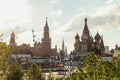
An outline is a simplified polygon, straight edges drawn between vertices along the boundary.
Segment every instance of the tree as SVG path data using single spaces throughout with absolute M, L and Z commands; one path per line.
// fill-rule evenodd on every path
M 119 56 L 114 58 L 113 57 L 112 66 L 112 76 L 113 78 L 111 79 L 115 80 L 119 80 L 120 78 L 120 57 Z
M 7 43 L 1 42 L 0 43 L 0 78 L 3 79 L 3 77 L 6 73 L 9 65 L 10 59 L 10 54 L 11 56 L 12 50 L 5 44 Z
M 12 50 L 11 49 L 7 47 L 6 43 L 0 42 L 0 68 L 2 68 L 6 66 L 7 66 L 7 64 L 9 63 L 11 52 L 12 54 Z
M 29 80 L 43 80 L 43 77 L 41 67 L 36 65 L 37 64 L 32 64 L 29 69 L 27 73 L 27 76 L 29 76 Z
M 21 79 L 24 74 L 23 70 L 19 63 L 12 63 L 10 66 L 8 72 L 9 70 L 9 74 L 7 74 L 7 79 L 10 80 L 21 80 Z
M 69 79 L 70 80 L 119 80 L 120 78 L 120 66 L 119 68 L 120 64 L 120 58 L 118 57 L 115 58 L 111 61 L 113 62 L 111 62 L 107 60 L 102 60 L 100 56 L 95 54 L 96 53 L 91 53 L 85 57 L 84 61 L 84 65 L 82 67 L 78 67 L 78 71 L 70 76 Z

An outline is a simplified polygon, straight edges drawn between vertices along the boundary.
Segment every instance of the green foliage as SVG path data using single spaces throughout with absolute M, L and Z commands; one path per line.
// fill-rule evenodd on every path
M 57 80 L 64 80 L 61 78 L 56 78 L 58 79 L 54 79 Z
M 21 80 L 21 79 L 24 74 L 22 67 L 21 68 L 20 64 L 16 63 L 12 63 L 9 67 L 8 73 L 9 72 L 7 75 L 7 79 L 10 80 Z
M 42 69 L 41 71 L 41 66 L 37 66 L 36 64 L 32 64 L 28 71 L 27 76 L 29 76 L 29 80 L 43 80 Z
M 9 66 L 10 56 L 12 52 L 12 50 L 5 44 L 7 43 L 0 42 L 0 80 L 3 80 L 4 79 L 4 75 L 7 74 L 8 66 Z
M 12 52 L 12 50 L 9 50 L 11 49 L 7 47 L 6 43 L 0 42 L 0 69 L 1 69 L 5 68 L 8 64 L 10 59 L 10 56 Z
M 119 57 L 115 58 L 114 58 L 112 62 L 106 60 L 102 60 L 100 56 L 93 53 L 92 53 L 88 55 L 87 55 L 84 60 L 84 66 L 82 67 L 78 67 L 78 72 L 77 72 L 73 74 L 69 77 L 69 80 L 119 80 L 120 78 L 120 66 L 119 68 L 120 64 L 120 60 Z

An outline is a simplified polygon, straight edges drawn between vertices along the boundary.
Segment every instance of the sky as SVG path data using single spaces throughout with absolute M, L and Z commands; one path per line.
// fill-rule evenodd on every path
M 52 46 L 53 48 L 56 44 L 58 47 L 58 49 L 62 47 L 62 40 L 64 39 L 69 52 L 73 50 L 74 48 L 74 44 L 75 40 L 74 38 L 77 32 L 81 37 L 84 26 L 84 18 L 86 18 L 87 16 L 88 22 L 88 26 L 90 31 L 90 35 L 95 36 L 97 32 L 98 31 L 103 37 L 105 46 L 109 46 L 111 50 L 111 48 L 115 48 L 116 44 L 120 45 L 120 36 L 119 38 L 120 32 L 120 1 L 118 0 L 0 0 L 0 34 L 4 33 L 3 37 L 0 37 L 4 40 L 2 41 L 9 43 L 10 37 L 10 35 L 13 31 L 16 35 L 16 43 L 19 45 L 23 43 L 25 43 L 29 44 L 33 46 L 32 28 L 35 32 L 36 38 L 37 41 L 41 41 L 41 39 L 43 36 L 43 31 L 46 19 L 47 16 L 48 18 L 48 23 L 50 30 L 50 35 L 52 39 Z

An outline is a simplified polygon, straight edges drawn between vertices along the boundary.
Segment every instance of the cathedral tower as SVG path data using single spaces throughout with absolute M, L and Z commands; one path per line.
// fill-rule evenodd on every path
M 77 33 L 75 37 L 74 49 L 75 53 L 80 53 L 79 54 L 80 57 L 81 56 L 87 55 L 85 54 L 91 52 L 100 53 L 104 53 L 105 51 L 104 43 L 103 39 L 104 38 L 100 36 L 98 32 L 97 33 L 93 39 L 92 35 L 90 35 L 89 29 L 87 23 L 87 18 L 85 18 L 85 23 L 84 28 L 82 32 L 81 41 L 79 36 Z M 77 55 L 79 55 L 77 54 L 75 54 Z
M 82 39 L 81 50 L 83 52 L 87 52 L 88 51 L 89 41 L 90 35 L 87 23 L 87 18 L 85 18 L 85 24 L 81 38 Z
M 88 27 L 87 22 L 87 18 L 85 18 L 85 24 L 84 28 L 83 33 L 84 34 L 89 37 L 90 36 Z

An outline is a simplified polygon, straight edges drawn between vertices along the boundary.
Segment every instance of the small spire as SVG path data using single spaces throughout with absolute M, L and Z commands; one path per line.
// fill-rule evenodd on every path
M 85 24 L 87 24 L 87 18 L 85 18 Z
M 84 34 L 88 34 L 89 36 L 89 30 L 87 24 L 87 18 L 85 18 L 85 22 L 84 31 L 83 29 Z
M 104 44 L 103 41 L 103 35 L 101 35 L 101 43 Z
M 47 21 L 48 17 L 46 17 L 46 22 L 45 26 L 48 26 L 48 22 Z
M 15 35 L 13 31 L 12 30 L 12 34 L 10 35 Z
M 62 50 L 64 50 L 64 45 L 65 47 L 64 42 L 64 37 L 63 39 L 62 46 Z
M 97 29 L 97 34 L 99 34 L 99 31 Z
M 79 37 L 78 32 L 75 37 L 75 39 L 79 39 Z

